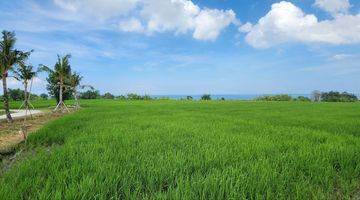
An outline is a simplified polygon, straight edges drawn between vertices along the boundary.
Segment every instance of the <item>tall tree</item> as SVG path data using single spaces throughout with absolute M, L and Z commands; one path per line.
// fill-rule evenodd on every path
M 7 79 L 9 71 L 13 69 L 15 65 L 17 65 L 23 63 L 29 56 L 31 52 L 23 52 L 15 49 L 15 45 L 16 41 L 15 33 L 14 32 L 4 31 L 6 30 L 2 31 L 2 38 L 0 42 L 0 76 L 2 80 L 3 85 L 3 89 L 4 109 L 6 113 L 7 119 L 8 122 L 12 122 L 13 120 L 10 113 L 9 106 L 9 99 L 7 87 Z
M 71 67 L 69 61 L 69 60 L 71 56 L 72 55 L 68 54 L 61 58 L 58 54 L 58 59 L 55 65 L 54 64 L 54 69 L 50 69 L 50 68 L 44 65 L 42 65 L 41 70 L 47 71 L 49 73 L 49 77 L 52 77 L 57 83 L 57 87 L 59 87 L 59 101 L 55 109 L 56 110 L 59 108 L 63 108 L 63 107 L 67 108 L 63 100 L 63 92 L 68 89 L 67 88 L 71 74 Z

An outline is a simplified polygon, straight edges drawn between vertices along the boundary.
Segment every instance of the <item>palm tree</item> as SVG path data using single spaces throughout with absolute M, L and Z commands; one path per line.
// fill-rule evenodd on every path
M 75 72 L 70 76 L 69 81 L 69 85 L 72 91 L 73 91 L 73 95 L 75 100 L 75 107 L 76 109 L 80 108 L 80 105 L 78 99 L 78 92 L 77 94 L 78 88 L 83 89 L 87 87 L 91 88 L 89 89 L 95 89 L 90 85 L 80 85 L 81 81 L 83 78 L 79 73 Z
M 2 39 L 0 42 L 0 76 L 2 80 L 3 86 L 4 105 L 4 109 L 6 113 L 8 122 L 12 122 L 13 120 L 10 113 L 9 106 L 9 99 L 7 85 L 7 79 L 9 71 L 13 69 L 14 66 L 23 63 L 24 60 L 28 58 L 31 52 L 24 52 L 17 50 L 14 48 L 16 40 L 15 33 L 13 32 L 6 31 L 2 31 Z
M 58 56 L 58 60 L 55 65 L 53 70 L 48 67 L 44 65 L 41 65 L 41 70 L 46 71 L 51 75 L 49 76 L 54 76 L 56 79 L 58 83 L 59 89 L 59 101 L 55 109 L 53 110 L 55 111 L 59 108 L 65 108 L 69 111 L 67 107 L 63 101 L 63 90 L 66 89 L 66 82 L 68 82 L 71 74 L 71 67 L 69 63 L 69 60 L 71 56 L 72 55 L 68 54 L 63 57 Z
M 13 72 L 14 74 L 15 79 L 22 82 L 24 86 L 24 101 L 23 105 L 25 106 L 25 109 L 29 110 L 29 105 L 31 105 L 29 100 L 30 98 L 30 91 L 28 91 L 29 81 L 31 85 L 32 83 L 32 81 L 41 70 L 39 69 L 35 71 L 33 66 L 31 65 L 27 65 L 24 63 L 20 63 L 18 68 Z M 30 88 L 31 90 L 31 86 L 30 84 Z
M 78 109 L 80 107 L 77 96 L 78 96 L 77 91 L 77 89 L 80 85 L 80 83 L 83 77 L 78 73 L 74 72 L 74 73 L 70 75 L 69 83 L 71 88 L 73 92 L 73 95 L 75 99 L 75 108 Z

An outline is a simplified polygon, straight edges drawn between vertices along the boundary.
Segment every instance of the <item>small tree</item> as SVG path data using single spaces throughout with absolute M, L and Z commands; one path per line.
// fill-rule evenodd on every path
M 97 99 L 101 97 L 100 94 L 101 93 L 97 90 L 92 89 L 81 93 L 80 98 L 83 99 Z
M 8 91 L 9 99 L 15 101 L 23 101 L 24 99 L 24 91 L 18 88 L 16 89 L 10 89 L 9 87 Z
M 209 94 L 204 94 L 203 96 L 202 94 L 201 100 L 205 100 L 206 101 L 211 100 L 211 95 Z
M 55 109 L 53 110 L 55 111 L 60 108 L 61 109 L 66 108 L 68 112 L 70 112 L 69 111 L 63 100 L 63 91 L 66 90 L 68 85 L 69 79 L 71 75 L 71 67 L 69 61 L 69 60 L 71 56 L 72 55 L 68 54 L 63 57 L 58 56 L 58 60 L 54 66 L 53 70 L 48 67 L 44 65 L 43 64 L 41 69 L 48 72 L 50 77 L 53 77 L 56 82 L 57 80 L 57 85 L 59 88 L 59 101 Z
M 106 92 L 102 97 L 102 98 L 107 99 L 113 99 L 116 97 L 114 95 L 108 92 Z
M 24 88 L 24 101 L 21 107 L 20 108 L 24 105 L 25 109 L 29 110 L 29 106 L 31 105 L 33 107 L 30 102 L 30 93 L 31 91 L 28 91 L 28 87 L 30 83 L 30 90 L 31 90 L 32 82 L 40 70 L 34 70 L 34 67 L 31 65 L 26 65 L 25 63 L 21 63 L 18 68 L 14 71 L 14 76 L 18 81 L 22 81 Z
M 50 95 L 44 93 L 40 94 L 40 97 L 45 100 L 46 100 L 50 97 L 48 96 Z
M 46 79 L 48 84 L 46 86 L 47 92 L 48 90 L 49 96 L 55 97 L 57 104 L 59 103 L 60 99 L 59 95 L 60 91 L 59 83 L 55 75 L 56 74 L 49 74 L 47 78 Z M 72 98 L 73 91 L 68 87 L 66 88 L 64 85 L 63 90 L 63 100 L 67 100 Z
M 80 85 L 81 81 L 83 77 L 78 73 L 74 72 L 74 73 L 70 75 L 69 81 L 69 85 L 73 93 L 73 94 L 75 101 L 75 109 L 80 108 L 80 105 L 78 99 L 78 92 L 77 94 L 78 88 L 82 88 L 89 87 L 92 89 L 93 89 L 92 86 Z
M 320 102 L 321 100 L 322 92 L 321 92 L 317 90 L 315 90 L 314 92 L 313 90 L 311 97 L 314 102 Z

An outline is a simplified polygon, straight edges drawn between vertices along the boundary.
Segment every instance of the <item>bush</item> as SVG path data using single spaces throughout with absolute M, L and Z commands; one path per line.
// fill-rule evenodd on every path
M 116 97 L 114 95 L 108 92 L 106 92 L 102 97 L 102 98 L 107 99 L 113 99 Z
M 43 93 L 39 95 L 41 96 L 40 97 L 45 100 L 49 98 L 48 94 Z
M 203 96 L 202 94 L 201 100 L 206 100 L 204 101 L 211 100 L 211 95 L 209 94 L 204 94 Z
M 130 93 L 128 94 L 127 95 L 127 99 L 130 100 L 152 100 L 152 98 L 148 95 L 143 95 L 143 96 L 135 94 L 136 93 Z
M 126 96 L 122 95 L 119 96 L 115 98 L 118 98 L 116 99 L 122 100 L 126 100 L 127 99 Z
M 311 99 L 307 97 L 302 96 L 298 96 L 298 97 L 293 99 L 294 101 L 298 101 L 309 102 L 311 101 Z
M 24 90 L 18 89 L 10 89 L 9 87 L 8 91 L 9 97 L 11 100 L 17 101 L 24 100 Z
M 186 100 L 193 100 L 193 97 L 192 96 L 188 96 L 187 95 Z
M 130 93 L 128 94 L 127 95 L 127 99 L 130 100 L 141 100 L 141 96 L 134 93 Z
M 336 91 L 329 91 L 331 92 L 326 92 L 322 93 L 321 97 L 322 101 L 327 102 L 354 102 L 358 101 L 358 99 L 356 95 L 349 93 L 345 92 L 341 93 Z
M 86 91 L 81 93 L 80 96 L 81 99 L 96 99 L 100 98 L 100 94 L 98 90 L 88 90 Z
M 261 101 L 291 101 L 292 99 L 293 98 L 289 95 L 285 94 L 281 94 L 279 95 L 267 95 L 259 97 L 258 97 L 254 100 Z
M 23 101 L 24 99 L 24 95 L 25 91 L 20 89 L 10 89 L 9 87 L 8 92 L 10 100 L 17 101 Z M 35 94 L 32 94 L 28 93 L 29 96 L 30 94 L 30 100 L 34 100 L 39 99 L 39 96 Z

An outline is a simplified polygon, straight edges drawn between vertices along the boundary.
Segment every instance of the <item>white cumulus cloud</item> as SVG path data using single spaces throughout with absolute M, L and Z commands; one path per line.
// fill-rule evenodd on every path
M 338 14 L 339 13 L 347 13 L 349 9 L 351 6 L 349 0 L 316 0 L 314 4 L 316 6 L 319 8 L 324 10 L 334 15 Z
M 247 43 L 256 48 L 266 48 L 283 43 L 290 42 L 315 43 L 314 42 L 333 44 L 335 45 L 360 43 L 360 14 L 354 15 L 343 14 L 334 16 L 334 19 L 319 21 L 315 15 L 305 13 L 299 8 L 289 2 L 283 1 L 282 2 L 273 4 L 270 11 L 255 24 L 247 23 L 239 28 L 240 31 L 247 33 L 245 39 Z
M 190 0 L 54 0 L 55 4 L 64 9 L 70 12 L 80 13 L 104 20 L 106 20 L 117 23 L 121 31 L 128 32 L 144 33 L 149 34 L 168 32 L 173 32 L 176 34 L 192 33 L 194 38 L 198 40 L 208 40 L 212 41 L 216 39 L 224 29 L 233 23 L 236 24 L 236 16 L 233 10 L 222 10 L 206 8 L 201 8 Z
M 144 31 L 144 27 L 143 26 L 139 20 L 135 18 L 133 18 L 129 19 L 123 20 L 119 22 L 119 27 L 121 31 L 128 32 L 135 32 L 142 33 Z
M 195 30 L 193 34 L 194 39 L 205 40 L 215 40 L 219 35 L 223 29 L 224 29 L 232 23 L 234 23 L 236 19 L 235 14 L 232 10 L 224 11 L 219 10 L 215 9 L 205 9 L 204 11 L 203 9 L 195 19 Z
M 93 15 L 96 17 L 104 20 L 115 16 L 124 15 L 128 13 L 136 7 L 140 0 L 54 0 L 54 3 L 58 6 L 64 9 L 72 12 L 81 13 L 89 15 Z

